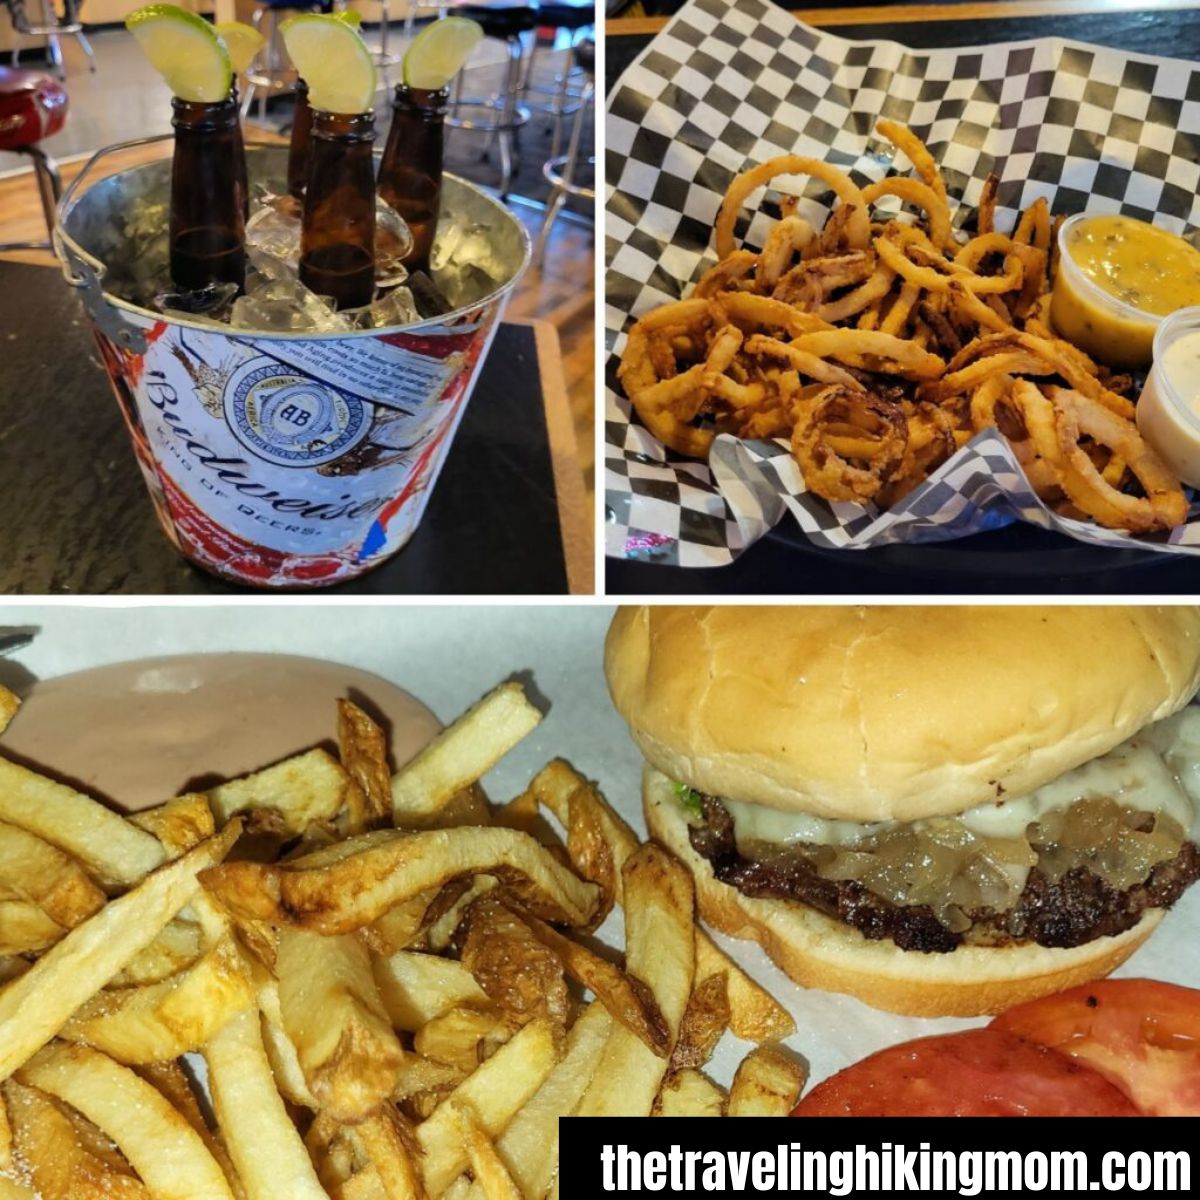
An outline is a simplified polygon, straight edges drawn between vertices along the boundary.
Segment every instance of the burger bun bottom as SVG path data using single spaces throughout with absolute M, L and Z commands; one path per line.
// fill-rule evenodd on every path
M 1135 927 L 1116 937 L 1101 937 L 1079 947 L 1061 949 L 1030 945 L 999 947 L 962 946 L 947 954 L 900 950 L 891 940 L 869 940 L 856 930 L 800 902 L 750 897 L 715 879 L 709 862 L 691 848 L 686 815 L 667 777 L 647 765 L 643 777 L 643 802 L 649 834 L 686 864 L 694 875 L 699 913 L 708 924 L 729 936 L 756 941 L 785 973 L 802 986 L 851 995 L 876 1008 L 912 1016 L 977 1016 L 990 1014 L 1107 975 L 1132 954 L 1159 924 L 1164 910 L 1148 910 Z

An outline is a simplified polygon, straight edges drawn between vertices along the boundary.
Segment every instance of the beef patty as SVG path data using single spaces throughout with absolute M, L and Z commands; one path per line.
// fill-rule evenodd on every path
M 871 940 L 890 939 L 901 949 L 945 953 L 963 944 L 1000 945 L 1031 942 L 1048 947 L 1075 947 L 1104 936 L 1114 936 L 1134 926 L 1147 908 L 1169 908 L 1200 875 L 1200 848 L 1186 841 L 1175 858 L 1157 864 L 1145 881 L 1122 892 L 1086 868 L 1075 868 L 1054 882 L 1034 866 L 1016 906 L 1004 912 L 986 908 L 965 913 L 972 926 L 960 934 L 945 927 L 928 905 L 900 906 L 874 893 L 857 881 L 822 879 L 802 846 L 757 845 L 752 856 L 743 855 L 736 842 L 732 818 L 718 797 L 701 796 L 704 824 L 692 826 L 689 835 L 694 850 L 710 862 L 716 878 L 749 896 L 800 901 L 856 929 Z

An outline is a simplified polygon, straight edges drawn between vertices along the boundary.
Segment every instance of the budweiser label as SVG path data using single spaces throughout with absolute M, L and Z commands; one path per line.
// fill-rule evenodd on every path
M 145 353 L 137 354 L 101 337 L 102 347 L 162 520 L 186 553 L 218 571 L 256 581 L 287 582 L 289 559 L 327 563 L 319 577 L 330 580 L 359 573 L 369 562 L 402 546 L 415 528 L 457 422 L 473 371 L 489 339 L 495 310 L 480 321 L 369 337 L 281 341 L 235 336 L 147 320 Z

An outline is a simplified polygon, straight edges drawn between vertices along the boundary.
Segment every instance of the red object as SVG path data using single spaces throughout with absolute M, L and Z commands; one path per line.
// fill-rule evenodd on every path
M 64 86 L 50 75 L 37 71 L 0 67 L 0 150 L 19 150 L 32 146 L 59 131 L 65 123 L 68 107 L 68 97 Z
M 1200 991 L 1150 980 L 1123 979 L 1098 981 L 1016 1007 L 993 1020 L 992 1027 L 1056 1049 L 1102 1074 L 1126 1095 L 1147 1115 L 1200 1115 Z
M 823 1081 L 795 1109 L 794 1116 L 1134 1116 L 1139 1112 L 1124 1094 L 1093 1069 L 1062 1054 L 993 1027 L 916 1040 L 885 1049 Z

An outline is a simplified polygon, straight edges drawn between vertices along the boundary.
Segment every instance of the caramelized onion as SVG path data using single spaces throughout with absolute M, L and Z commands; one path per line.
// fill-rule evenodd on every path
M 974 833 L 956 818 L 939 818 L 874 833 L 849 846 L 807 845 L 802 850 L 821 877 L 833 881 L 854 880 L 895 905 L 927 905 L 947 928 L 961 933 L 971 926 L 970 914 L 981 910 L 1006 911 L 1015 906 L 1025 887 L 1030 869 L 1036 866 L 1053 882 L 1076 868 L 1086 868 L 1120 891 L 1144 882 L 1156 865 L 1177 856 L 1187 835 L 1182 826 L 1168 815 L 1131 810 L 1104 796 L 1078 800 L 1068 808 L 1049 812 L 1027 827 L 1024 838 L 995 838 Z

